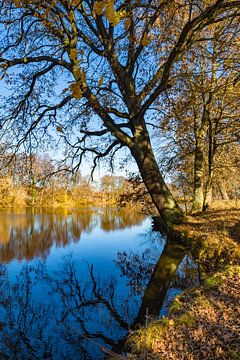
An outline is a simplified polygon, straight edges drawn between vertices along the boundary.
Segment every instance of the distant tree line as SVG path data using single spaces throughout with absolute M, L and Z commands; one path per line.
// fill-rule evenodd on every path
M 120 204 L 125 207 L 128 203 L 137 203 L 138 199 L 136 196 L 130 199 L 132 194 L 135 193 L 137 189 L 132 181 L 128 180 L 121 176 L 105 175 L 99 180 L 99 184 L 90 181 L 90 175 L 87 177 L 82 176 L 80 171 L 73 174 L 69 171 L 58 171 L 57 167 L 49 158 L 36 155 L 27 156 L 24 154 L 14 156 L 7 166 L 2 166 L 0 173 L 0 206 L 4 207 L 17 206 L 34 206 L 38 207 L 47 206 L 65 206 L 72 205 L 76 206 L 94 204 Z M 142 184 L 138 180 L 138 186 L 142 188 Z
M 235 171 L 239 163 L 239 72 L 240 4 L 238 0 L 179 1 L 149 0 L 61 0 L 45 1 L 1 0 L 0 5 L 0 77 L 9 90 L 0 103 L 0 138 L 8 148 L 18 152 L 25 148 L 29 153 L 47 144 L 64 144 L 63 160 L 77 172 L 87 154 L 92 154 L 93 170 L 101 160 L 107 157 L 113 169 L 115 155 L 124 147 L 135 161 L 144 184 L 159 214 L 163 219 L 167 230 L 186 219 L 179 203 L 166 183 L 165 168 L 175 177 L 186 195 L 191 193 L 193 213 L 201 212 L 211 204 L 216 179 L 220 179 L 219 188 L 226 198 L 227 191 L 226 178 L 235 178 Z M 158 131 L 154 142 L 153 129 Z

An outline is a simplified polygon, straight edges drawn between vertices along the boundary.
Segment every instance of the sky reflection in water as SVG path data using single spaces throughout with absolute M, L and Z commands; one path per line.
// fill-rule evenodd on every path
M 172 260 L 172 249 L 165 245 L 165 241 L 159 233 L 151 232 L 151 220 L 133 211 L 118 211 L 114 209 L 86 209 L 82 210 L 64 210 L 56 212 L 47 212 L 19 210 L 18 212 L 2 211 L 0 215 L 0 260 L 1 264 L 0 289 L 1 300 L 0 305 L 0 359 L 100 359 L 104 357 L 99 345 L 101 344 L 109 348 L 117 349 L 128 330 L 144 317 L 145 307 L 151 303 L 153 312 L 159 313 L 162 303 L 158 299 L 168 290 L 163 287 L 169 285 L 165 280 L 171 277 L 180 262 L 183 270 L 177 272 L 180 280 L 185 277 L 186 259 L 182 262 L 184 254 L 180 253 Z M 176 284 L 169 291 L 170 298 L 172 292 L 179 292 L 178 285 Z M 159 278 L 159 270 L 164 275 L 164 279 Z M 158 281 L 166 283 L 162 288 Z M 165 304 L 162 309 L 162 313 L 166 312 Z M 168 304 L 169 295 L 164 303 Z M 192 269 L 191 263 L 187 268 Z

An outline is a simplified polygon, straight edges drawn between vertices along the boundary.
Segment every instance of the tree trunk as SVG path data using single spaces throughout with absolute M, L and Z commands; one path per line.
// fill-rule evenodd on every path
M 202 139 L 198 139 L 197 142 L 195 150 L 194 167 L 194 191 L 193 200 L 192 213 L 195 213 L 202 212 L 204 199 L 203 184 L 203 162 L 204 154 L 204 143 Z
M 226 190 L 225 184 L 224 182 L 220 180 L 218 183 L 218 187 L 222 198 L 222 200 L 228 201 L 229 199 L 229 197 Z
M 138 166 L 141 176 L 146 187 L 159 213 L 163 219 L 166 225 L 167 229 L 173 225 L 182 222 L 184 218 L 184 214 L 173 197 L 164 180 L 159 170 L 159 168 L 152 150 L 150 140 L 146 131 L 142 137 L 138 138 L 131 150 L 133 156 Z
M 204 208 L 203 206 L 204 212 L 207 208 L 208 209 L 212 202 L 212 173 L 210 173 L 208 178 L 207 180 L 205 193 L 204 202 Z
M 204 211 L 211 205 L 212 201 L 212 193 L 213 173 L 213 167 L 215 158 L 216 148 L 216 142 L 215 135 L 213 129 L 213 125 L 211 121 L 211 119 L 209 116 L 209 135 L 208 133 L 209 138 L 208 145 L 209 146 L 208 153 L 208 176 L 207 180 L 206 185 L 204 200 L 204 204 L 203 209 Z

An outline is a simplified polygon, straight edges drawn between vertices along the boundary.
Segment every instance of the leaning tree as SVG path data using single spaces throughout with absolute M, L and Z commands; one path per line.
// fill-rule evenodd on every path
M 182 59 L 195 41 L 206 41 L 201 35 L 204 29 L 214 23 L 237 18 L 240 13 L 240 1 L 218 0 L 200 1 L 130 0 L 42 0 L 1 0 L 0 20 L 1 34 L 0 64 L 2 76 L 12 89 L 1 113 L 4 142 L 8 142 L 8 134 L 16 137 L 10 143 L 19 149 L 27 139 L 31 139 L 31 146 L 38 139 L 55 136 L 50 129 L 53 125 L 62 138 L 66 140 L 75 162 L 75 166 L 79 166 L 85 153 L 91 151 L 94 155 L 94 165 L 104 156 L 113 155 L 122 147 L 127 147 L 136 162 L 143 180 L 159 212 L 168 225 L 181 221 L 183 214 L 165 183 L 153 152 L 147 120 L 149 112 L 157 99 L 178 80 L 178 74 L 182 72 Z

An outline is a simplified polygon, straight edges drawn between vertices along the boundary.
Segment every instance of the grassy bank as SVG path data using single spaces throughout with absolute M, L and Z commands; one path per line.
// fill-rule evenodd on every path
M 136 359 L 146 358 L 146 351 L 149 359 L 184 359 L 188 360 L 195 359 L 240 359 L 240 312 L 239 308 L 240 298 L 240 244 L 240 210 L 233 204 L 223 207 L 216 204 L 213 208 L 201 216 L 189 217 L 186 223 L 176 228 L 187 240 L 189 249 L 200 266 L 201 286 L 186 291 L 175 299 L 170 310 L 168 317 L 152 323 L 146 328 L 140 328 L 129 335 L 128 344 Z
M 188 217 L 187 222 L 184 224 L 177 227 L 177 230 L 185 236 L 186 236 L 189 248 L 198 263 L 209 272 L 221 270 L 223 268 L 227 265 L 239 264 L 240 255 L 240 209 L 233 207 L 223 209 L 217 204 L 212 209 L 200 216 Z

